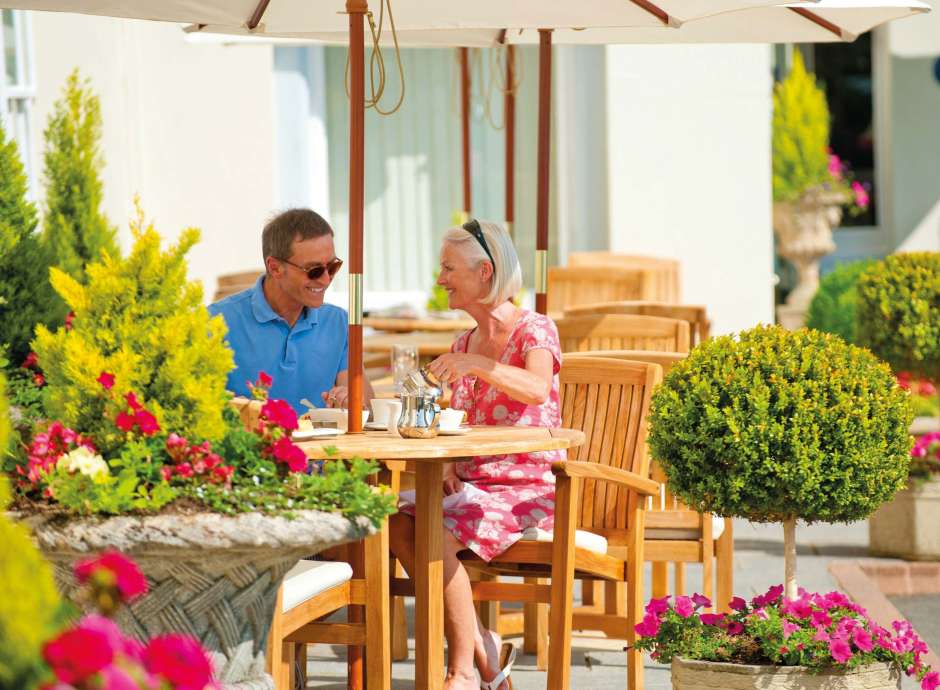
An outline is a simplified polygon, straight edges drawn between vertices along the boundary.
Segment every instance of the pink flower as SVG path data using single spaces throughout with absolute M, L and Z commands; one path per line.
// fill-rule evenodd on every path
M 142 405 L 139 401 L 135 393 L 130 391 L 125 394 L 125 399 L 129 407 L 135 412 L 144 409 Z
M 817 627 L 828 626 L 832 624 L 832 620 L 828 614 L 824 611 L 812 611 L 811 618 L 813 625 Z
M 121 668 L 112 665 L 102 670 L 101 675 L 102 683 L 101 688 L 104 690 L 140 690 L 140 686 L 134 678 Z
M 272 399 L 267 401 L 261 409 L 260 416 L 267 421 L 288 431 L 294 430 L 298 428 L 297 414 L 294 410 L 286 401 L 277 399 Z
M 661 598 L 654 598 L 649 601 L 645 608 L 647 613 L 651 613 L 657 616 L 666 612 L 669 608 L 669 603 L 668 603 L 670 596 L 666 596 Z
M 273 379 L 270 375 L 263 371 L 260 371 L 255 385 L 265 387 L 270 387 L 273 383 Z
M 674 610 L 681 618 L 687 618 L 691 616 L 695 609 L 692 601 L 693 600 L 686 596 L 678 596 L 675 603 Z
M 791 634 L 800 630 L 800 626 L 796 624 L 784 619 L 782 622 L 782 627 L 784 639 L 788 638 Z
M 829 642 L 830 653 L 835 661 L 839 663 L 846 663 L 853 655 L 850 647 L 846 640 L 839 638 L 832 638 Z
M 940 686 L 940 672 L 932 671 L 924 676 L 921 682 L 921 690 L 934 690 Z
M 99 384 L 107 390 L 111 390 L 113 388 L 115 381 L 115 376 L 108 372 L 102 372 L 96 380 Z
M 151 640 L 144 651 L 143 660 L 148 671 L 166 680 L 176 690 L 203 690 L 212 684 L 212 665 L 205 652 L 197 641 L 184 635 L 171 634 L 156 637 Z
M 64 632 L 43 646 L 43 656 L 58 679 L 64 683 L 76 685 L 85 681 L 88 677 L 109 665 L 114 657 L 114 651 L 107 635 L 103 631 L 86 629 L 79 627 Z
M 122 411 L 115 417 L 115 424 L 121 431 L 128 432 L 132 431 L 136 422 L 134 416 Z
M 302 472 L 306 470 L 308 466 L 308 461 L 304 451 L 294 444 L 289 437 L 285 436 L 279 439 L 269 447 L 270 454 L 279 462 L 286 465 L 291 472 Z
M 851 189 L 854 195 L 855 204 L 863 210 L 868 208 L 870 201 L 869 195 L 866 189 L 857 181 L 853 181 L 851 185 Z
M 791 615 L 798 619 L 804 619 L 810 616 L 813 610 L 810 604 L 806 599 L 802 598 L 791 600 L 785 598 L 782 603 L 780 609 L 784 615 Z
M 711 606 L 711 600 L 707 597 L 703 595 L 698 593 L 694 593 L 691 598 L 693 602 L 697 608 L 707 608 Z
M 661 624 L 659 617 L 655 613 L 647 612 L 642 621 L 634 627 L 636 634 L 642 637 L 654 637 L 658 634 Z
M 813 638 L 814 641 L 823 642 L 830 642 L 830 636 L 823 627 L 819 627 L 816 629 L 816 633 Z
M 922 396 L 931 396 L 936 395 L 937 391 L 936 387 L 932 382 L 928 381 L 921 381 L 918 386 L 918 394 Z
M 865 628 L 861 626 L 852 629 L 852 640 L 855 645 L 860 651 L 867 652 L 872 651 L 874 644 L 871 636 Z
M 741 634 L 744 630 L 743 624 L 737 621 L 733 621 L 728 623 L 727 630 L 728 634 L 732 635 L 736 635 Z
M 729 608 L 736 611 L 745 611 L 747 607 L 746 601 L 742 597 L 734 596 L 729 603 Z
M 715 614 L 705 613 L 701 614 L 700 618 L 703 624 L 713 626 L 720 626 L 724 622 L 725 614 Z
M 828 171 L 835 180 L 840 181 L 843 175 L 843 165 L 839 156 L 830 152 L 828 166 Z
M 123 602 L 128 602 L 148 592 L 148 585 L 145 577 L 135 562 L 117 551 L 107 551 L 97 557 L 80 561 L 74 566 L 74 574 L 79 583 L 84 584 L 92 577 L 104 585 L 116 586 Z
M 140 409 L 135 412 L 134 420 L 140 432 L 146 436 L 152 436 L 158 432 L 160 427 L 154 415 L 146 410 Z

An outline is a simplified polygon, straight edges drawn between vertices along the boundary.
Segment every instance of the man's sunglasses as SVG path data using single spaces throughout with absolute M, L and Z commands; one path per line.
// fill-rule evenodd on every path
M 294 263 L 286 259 L 280 259 L 282 262 L 299 269 L 307 274 L 308 279 L 313 280 L 318 280 L 327 272 L 332 279 L 343 265 L 343 261 L 339 258 L 335 258 L 325 264 L 317 264 L 307 268 Z

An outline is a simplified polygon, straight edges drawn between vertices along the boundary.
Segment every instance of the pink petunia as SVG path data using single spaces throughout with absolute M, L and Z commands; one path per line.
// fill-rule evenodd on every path
M 874 644 L 871 636 L 867 630 L 862 626 L 858 626 L 852 630 L 852 640 L 854 644 L 860 651 L 867 652 L 872 651 Z
M 839 663 L 846 663 L 853 655 L 851 648 L 846 640 L 839 638 L 832 638 L 829 642 L 830 653 L 835 661 Z
M 707 608 L 711 606 L 711 600 L 707 597 L 703 595 L 698 593 L 694 593 L 691 598 L 693 602 L 697 608 Z
M 172 634 L 155 637 L 151 640 L 144 651 L 143 657 L 146 668 L 149 672 L 166 680 L 176 690 L 203 690 L 212 684 L 212 664 L 205 652 L 197 641 L 184 635 Z
M 725 614 L 717 614 L 705 613 L 701 614 L 700 618 L 703 624 L 713 626 L 721 626 L 725 618 Z
M 784 619 L 782 622 L 782 627 L 784 639 L 788 638 L 791 634 L 800 630 L 800 626 L 796 624 Z
M 744 630 L 743 624 L 737 621 L 733 621 L 728 623 L 727 630 L 728 634 L 732 635 L 736 635 L 741 634 Z
M 729 608 L 736 611 L 745 611 L 747 608 L 747 603 L 742 597 L 734 596 L 729 603 Z
M 115 382 L 115 378 L 114 374 L 107 372 L 103 371 L 96 380 L 106 390 L 111 390 L 113 387 Z
M 640 623 L 635 626 L 635 631 L 637 635 L 644 637 L 654 637 L 658 634 L 661 624 L 659 617 L 655 614 L 651 612 L 648 612 Z
M 936 690 L 936 688 L 940 687 L 940 672 L 932 671 L 924 676 L 921 682 L 921 690 Z
M 646 612 L 658 615 L 665 613 L 669 608 L 669 603 L 670 596 L 666 596 L 661 598 L 654 598 L 649 601 L 645 608 Z
M 695 608 L 692 599 L 687 596 L 677 596 L 674 608 L 676 614 L 683 618 L 689 618 L 694 612 Z

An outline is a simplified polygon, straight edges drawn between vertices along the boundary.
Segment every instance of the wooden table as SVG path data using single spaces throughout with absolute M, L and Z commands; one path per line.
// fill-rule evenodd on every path
M 344 435 L 315 442 L 298 443 L 311 459 L 328 459 L 325 447 L 331 446 L 337 450 L 334 459 L 373 458 L 380 460 L 409 460 L 414 462 L 416 473 L 415 585 L 415 641 L 416 649 L 415 688 L 439 690 L 443 687 L 444 654 L 443 601 L 443 467 L 456 458 L 477 455 L 494 455 L 564 449 L 584 443 L 584 433 L 575 430 L 526 427 L 481 426 L 462 436 L 440 436 L 430 439 L 406 439 L 393 436 L 386 432 L 370 432 Z
M 367 336 L 363 340 L 363 351 L 367 353 L 379 353 L 390 354 L 394 345 L 411 345 L 416 347 L 419 357 L 433 357 L 450 352 L 451 345 L 456 338 L 456 334 L 452 332 L 438 332 L 416 331 L 408 333 L 384 333 Z
M 477 325 L 471 318 L 413 318 L 391 317 L 364 317 L 363 325 L 380 331 L 399 332 L 423 331 L 430 332 L 444 332 L 453 333 L 471 329 Z

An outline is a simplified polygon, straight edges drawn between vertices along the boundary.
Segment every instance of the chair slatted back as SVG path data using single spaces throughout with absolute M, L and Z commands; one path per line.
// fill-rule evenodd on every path
M 606 302 L 573 306 L 565 309 L 564 316 L 570 316 L 592 314 L 629 314 L 679 319 L 686 321 L 690 324 L 691 345 L 694 346 L 710 338 L 710 323 L 707 317 L 706 308 L 701 305 L 684 305 L 650 301 L 635 300 L 633 301 Z
M 602 464 L 648 477 L 650 471 L 646 440 L 647 434 L 647 417 L 653 388 L 662 380 L 662 368 L 655 364 L 586 357 L 576 355 L 565 357 L 560 374 L 562 421 L 564 427 L 584 431 L 586 439 L 584 444 L 568 451 L 568 459 Z M 586 480 L 581 488 L 579 527 L 601 533 L 609 538 L 618 534 L 625 539 L 628 528 L 629 500 L 636 500 L 626 489 L 604 482 Z
M 620 314 L 588 315 L 566 316 L 556 320 L 563 352 L 576 352 L 588 350 L 606 350 L 619 349 L 688 352 L 690 347 L 690 329 L 687 321 L 657 317 Z
M 219 276 L 217 280 L 217 289 L 213 299 L 214 302 L 247 289 L 253 287 L 258 278 L 264 271 L 255 270 L 223 275 Z
M 624 268 L 648 270 L 654 272 L 653 287 L 657 295 L 654 299 L 670 303 L 678 303 L 681 299 L 681 265 L 678 260 L 668 258 L 638 255 L 630 255 L 599 251 L 573 252 L 568 254 L 567 265 L 571 267 L 592 266 L 614 266 Z
M 653 271 L 640 268 L 625 268 L 613 266 L 586 266 L 582 267 L 552 267 L 548 269 L 547 309 L 550 314 L 560 313 L 566 308 L 572 306 L 607 301 L 636 300 L 650 300 L 660 298 L 655 289 L 655 276 Z
M 578 354 L 595 358 L 605 358 L 623 361 L 655 363 L 661 366 L 665 377 L 675 363 L 687 357 L 687 353 L 675 352 L 663 352 L 632 350 L 608 350 L 604 351 L 590 351 Z M 690 510 L 687 506 L 679 501 L 668 488 L 666 475 L 655 459 L 650 458 L 650 477 L 663 485 L 664 490 L 659 499 L 650 498 L 646 509 L 653 513 L 659 511 L 686 511 Z

